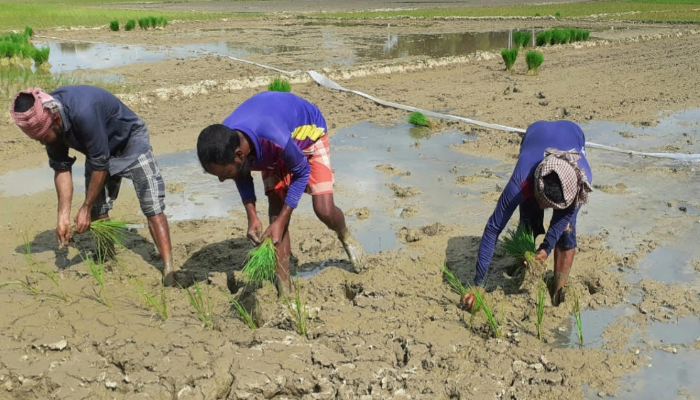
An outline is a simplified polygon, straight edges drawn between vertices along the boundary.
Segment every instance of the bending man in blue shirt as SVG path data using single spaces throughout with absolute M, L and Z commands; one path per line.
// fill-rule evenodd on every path
M 535 237 L 545 233 L 543 223 L 544 209 L 553 208 L 553 215 L 544 239 L 537 251 L 535 258 L 544 261 L 554 250 L 554 280 L 549 289 L 553 305 L 557 306 L 563 299 L 563 292 L 573 260 L 576 246 L 576 220 L 580 207 L 587 202 L 591 189 L 592 174 L 585 156 L 585 136 L 579 126 L 569 121 L 544 122 L 538 121 L 529 126 L 522 140 L 518 161 L 511 177 L 499 199 L 496 208 L 486 224 L 480 244 L 474 284 L 482 285 L 492 259 L 497 240 L 517 207 L 520 211 L 520 222 L 530 226 Z M 471 309 L 475 298 L 469 294 L 462 299 L 462 303 Z
M 316 216 L 337 234 L 356 272 L 360 272 L 363 267 L 363 252 L 361 246 L 348 231 L 342 211 L 333 203 L 333 179 L 326 123 L 320 111 L 316 106 L 294 94 L 270 91 L 257 94 L 241 104 L 220 124 L 211 125 L 200 133 L 197 144 L 197 150 L 200 163 L 207 173 L 217 176 L 221 182 L 230 179 L 235 181 L 248 216 L 248 228 L 247 237 L 256 245 L 269 236 L 275 244 L 278 254 L 278 291 L 282 295 L 291 291 L 291 281 L 289 273 L 290 241 L 288 227 L 292 213 L 304 192 L 311 194 L 313 207 Z M 269 216 L 270 224 L 264 232 L 256 211 L 256 199 L 251 171 L 261 171 L 266 195 L 269 201 Z

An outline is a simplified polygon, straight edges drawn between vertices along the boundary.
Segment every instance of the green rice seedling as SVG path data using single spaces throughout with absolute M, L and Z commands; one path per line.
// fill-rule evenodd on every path
M 589 40 L 590 35 L 590 31 L 586 30 L 583 30 L 582 35 L 582 40 L 585 41 Z
M 247 311 L 245 309 L 241 304 L 228 293 L 223 290 L 220 291 L 226 296 L 229 301 L 234 307 L 236 309 L 239 319 L 247 325 L 253 330 L 257 329 L 257 326 L 251 314 Z
M 44 47 L 40 49 L 35 49 L 32 56 L 36 66 L 38 66 L 48 62 L 50 52 L 50 48 L 48 47 Z
M 48 278 L 56 287 L 59 291 L 59 294 L 55 296 L 61 299 L 65 302 L 69 302 L 69 297 L 61 285 L 58 276 L 55 271 L 45 268 L 34 256 L 31 250 L 31 244 L 26 230 L 23 234 L 25 244 L 23 253 L 27 262 L 34 271 Z
M 305 296 L 301 291 L 300 287 L 297 281 L 295 281 L 294 286 L 295 292 L 293 298 L 285 297 L 284 300 L 298 334 L 302 336 L 306 336 L 309 324 L 309 318 Z
M 8 281 L 0 283 L 0 288 L 1 288 L 12 285 L 18 285 L 35 295 L 39 295 L 39 290 L 30 283 L 28 278 L 27 276 L 26 280 L 20 280 Z
M 266 281 L 276 284 L 277 277 L 277 263 L 278 261 L 276 248 L 270 238 L 266 238 L 261 244 L 248 253 L 247 261 L 243 271 L 247 276 L 247 283 L 260 286 Z
M 27 26 L 26 26 L 24 31 L 24 35 L 26 35 L 28 37 L 32 37 L 34 33 L 33 29 L 31 27 Z
M 285 92 L 290 92 L 291 90 L 291 86 L 289 82 L 285 79 L 281 78 L 275 78 L 268 86 L 268 91 Z
M 413 126 L 427 127 L 431 127 L 433 123 L 430 119 L 429 119 L 423 114 L 419 112 L 414 112 L 409 115 L 408 121 L 409 123 L 415 125 Z
M 167 26 L 168 20 L 164 17 L 159 17 L 158 20 L 158 25 L 159 25 L 164 28 Z
M 517 48 L 514 48 L 510 49 L 503 49 L 501 52 L 502 57 L 504 62 L 506 66 L 506 70 L 508 71 L 512 71 L 518 54 L 518 50 Z
M 581 317 L 580 312 L 581 314 L 579 299 L 578 295 L 575 291 L 574 296 L 573 304 L 571 312 L 574 316 L 574 317 L 576 323 L 579 346 L 582 347 L 584 343 L 582 328 Z
M 90 255 L 83 260 L 91 276 L 92 275 L 100 289 L 99 296 L 100 301 L 107 307 L 111 307 L 111 304 L 106 294 L 105 283 L 105 273 L 104 264 L 98 259 L 96 262 Z
M 526 61 L 528 68 L 528 73 L 532 75 L 538 75 L 538 69 L 543 62 L 544 58 L 542 53 L 535 51 L 529 51 L 526 55 Z
M 552 31 L 550 30 L 545 30 L 547 31 L 539 32 L 536 36 L 536 45 L 539 46 L 545 46 L 549 44 L 550 44 L 552 37 Z
M 504 238 L 504 249 L 507 254 L 520 262 L 526 261 L 527 262 L 535 258 L 535 240 L 532 230 L 525 224 L 520 223 L 515 231 L 510 230 Z
M 557 18 L 561 17 L 561 13 L 560 12 L 556 12 L 555 17 L 557 17 Z
M 152 28 L 154 28 L 158 26 L 158 18 L 151 16 L 148 17 L 149 25 Z
M 572 43 L 576 41 L 576 29 L 568 29 L 569 32 L 568 43 Z
M 555 29 L 553 32 L 553 43 L 551 44 L 563 44 L 567 42 L 568 40 L 569 35 L 568 30 L 562 29 Z
M 539 340 L 542 340 L 542 332 L 541 330 L 544 312 L 545 301 L 547 289 L 546 285 L 543 279 L 540 279 L 538 283 L 537 293 L 536 316 L 537 317 L 536 321 L 537 335 Z
M 527 45 L 530 40 L 531 34 L 527 31 L 517 31 L 513 32 L 513 40 L 516 45 L 521 48 L 527 46 Z
M 443 265 L 443 275 L 447 281 L 449 285 L 452 292 L 458 295 L 462 299 L 469 291 L 464 287 L 459 279 L 455 276 L 453 272 L 448 269 L 446 265 Z
M 145 30 L 149 28 L 150 24 L 150 22 L 148 18 L 141 18 L 139 19 L 138 20 L 138 24 L 140 28 Z
M 127 231 L 127 223 L 122 221 L 112 221 L 106 219 L 94 221 L 90 224 L 90 231 L 97 254 L 99 260 L 103 260 L 115 258 L 116 251 L 115 247 L 119 246 L 122 247 L 126 239 Z
M 168 320 L 167 299 L 165 290 L 165 286 L 161 283 L 160 288 L 160 294 L 159 298 L 149 292 L 143 291 L 142 295 L 151 307 L 156 310 L 159 315 L 163 321 Z
M 118 20 L 113 20 L 109 22 L 109 27 L 111 31 L 118 31 L 119 29 L 119 24 Z
M 191 306 L 192 306 L 200 319 L 204 324 L 205 328 L 213 329 L 213 317 L 211 300 L 208 289 L 205 297 L 202 292 L 197 282 L 195 282 L 193 286 L 195 291 L 192 291 L 188 288 L 182 288 L 185 290 Z
M 132 19 L 127 21 L 124 27 L 126 31 L 130 31 L 134 29 L 136 25 L 136 21 Z
M 502 334 L 500 329 L 498 320 L 494 316 L 491 308 L 485 299 L 481 292 L 481 287 L 473 286 L 469 289 L 469 293 L 473 296 L 475 300 L 473 309 L 482 311 L 493 331 L 495 335 L 498 339 L 502 339 Z

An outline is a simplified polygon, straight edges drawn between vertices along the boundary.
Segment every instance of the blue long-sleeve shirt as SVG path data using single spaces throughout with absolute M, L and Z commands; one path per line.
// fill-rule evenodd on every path
M 85 85 L 59 87 L 50 93 L 62 106 L 61 114 L 64 133 L 62 140 L 46 146 L 50 166 L 56 171 L 69 170 L 76 159 L 69 156 L 69 147 L 85 154 L 87 166 L 94 171 L 107 169 L 112 176 L 121 172 L 141 155 L 150 149 L 149 137 L 144 122 L 115 96 L 102 88 Z
M 583 168 L 590 183 L 592 179 L 592 174 L 585 156 L 585 135 L 578 125 L 570 121 L 557 121 L 553 122 L 539 121 L 529 125 L 521 144 L 519 157 L 511 177 L 500 197 L 493 213 L 486 224 L 480 245 L 476 269 L 475 284 L 481 285 L 491 262 L 498 237 L 505 227 L 516 208 L 530 201 L 536 204 L 534 200 L 534 172 L 544 158 L 544 153 L 547 148 L 553 148 L 563 151 L 574 149 L 578 151 L 581 155 L 578 165 Z M 574 204 L 566 209 L 560 210 L 554 210 L 549 228 L 539 249 L 544 250 L 549 254 L 568 225 L 576 211 Z
M 303 151 L 312 145 L 327 132 L 326 123 L 319 109 L 311 103 L 291 93 L 269 91 L 256 94 L 241 104 L 223 121 L 223 125 L 241 132 L 250 138 L 255 148 L 256 159 L 249 169 L 253 171 L 261 171 L 278 166 L 281 161 L 292 176 L 285 200 L 285 204 L 292 208 L 296 208 L 300 199 L 308 184 L 310 173 L 310 167 Z M 235 181 L 243 202 L 255 199 L 254 182 L 250 179 Z

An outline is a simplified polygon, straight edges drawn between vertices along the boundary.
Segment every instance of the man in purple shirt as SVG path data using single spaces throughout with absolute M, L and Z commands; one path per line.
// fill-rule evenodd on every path
M 585 136 L 579 126 L 569 121 L 559 121 L 551 122 L 539 121 L 530 125 L 524 135 L 517 164 L 510 179 L 498 201 L 497 205 L 485 228 L 480 245 L 474 283 L 482 286 L 490 264 L 498 237 L 505 227 L 517 206 L 520 211 L 520 222 L 529 226 L 535 236 L 546 233 L 543 225 L 544 209 L 553 208 L 553 215 L 544 239 L 537 251 L 535 258 L 544 261 L 554 250 L 554 280 L 549 289 L 553 305 L 558 305 L 563 299 L 562 291 L 566 283 L 573 262 L 576 245 L 576 219 L 580 207 L 587 202 L 591 189 L 592 174 L 585 156 Z M 467 294 L 461 301 L 469 308 L 473 305 L 474 297 Z
M 288 227 L 292 213 L 304 192 L 311 193 L 313 208 L 316 216 L 337 234 L 356 272 L 362 271 L 364 254 L 360 245 L 348 231 L 343 213 L 333 202 L 333 175 L 330 163 L 330 153 L 325 120 L 317 107 L 294 94 L 270 91 L 257 94 L 241 104 L 220 124 L 210 125 L 201 132 L 198 139 L 197 150 L 200 163 L 207 173 L 217 176 L 221 182 L 230 179 L 235 181 L 248 217 L 248 237 L 256 246 L 269 236 L 276 245 L 278 256 L 278 289 L 281 296 L 291 290 L 291 281 L 289 272 L 290 242 Z M 261 223 L 256 213 L 256 199 L 251 171 L 261 171 L 266 194 L 269 202 L 269 227 L 263 232 Z
M 149 229 L 164 262 L 163 281 L 166 286 L 175 285 L 175 272 L 171 258 L 171 246 L 168 222 L 164 212 L 165 185 L 151 150 L 148 131 L 144 122 L 112 94 L 98 87 L 82 85 L 61 87 L 48 94 L 37 87 L 20 92 L 13 101 L 10 112 L 14 122 L 28 136 L 46 147 L 50 166 L 55 172 L 55 185 L 58 196 L 58 213 L 56 234 L 59 245 L 67 244 L 72 234 L 70 216 L 73 191 L 72 166 L 76 159 L 69 156 L 69 149 L 77 150 L 86 156 L 85 169 L 85 200 L 75 216 L 75 233 L 83 233 L 89 229 L 91 221 L 108 218 L 108 213 L 118 195 L 122 178 L 132 179 L 142 211 L 147 218 Z

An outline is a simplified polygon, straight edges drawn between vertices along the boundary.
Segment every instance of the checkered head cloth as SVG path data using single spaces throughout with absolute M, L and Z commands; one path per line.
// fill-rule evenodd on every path
M 39 140 L 45 135 L 53 120 L 53 114 L 59 111 L 60 105 L 52 96 L 46 93 L 41 88 L 31 88 L 17 94 L 11 103 L 10 113 L 14 122 L 26 135 L 35 140 Z M 29 109 L 23 112 L 15 112 L 15 103 L 20 94 L 29 94 L 33 96 L 35 100 L 34 105 Z
M 568 151 L 562 151 L 552 148 L 545 149 L 543 160 L 537 168 L 534 175 L 535 183 L 535 195 L 540 203 L 555 209 L 564 209 L 574 204 L 577 208 L 587 203 L 588 199 L 588 195 L 593 189 L 588 181 L 584 170 L 578 166 L 577 162 L 581 157 L 578 151 L 573 149 Z M 545 196 L 544 191 L 544 182 L 543 177 L 553 172 L 556 173 L 561 183 L 565 201 L 562 203 L 555 203 Z

